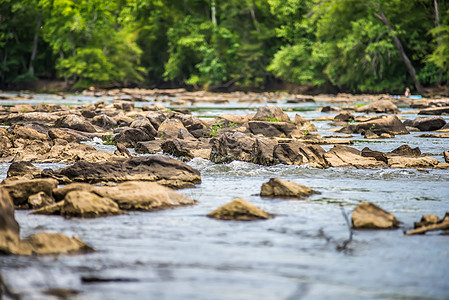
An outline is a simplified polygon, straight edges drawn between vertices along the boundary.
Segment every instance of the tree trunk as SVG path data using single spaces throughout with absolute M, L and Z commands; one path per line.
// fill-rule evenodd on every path
M 249 0 L 246 0 L 247 3 L 250 10 L 251 17 L 255 28 L 257 32 L 260 32 L 260 30 L 256 16 L 255 11 L 255 1 L 253 0 L 252 2 L 252 6 L 249 2 Z
M 32 54 L 30 59 L 29 68 L 29 73 L 32 75 L 34 75 L 34 62 L 37 52 L 38 40 L 39 32 L 41 24 L 42 11 L 40 10 L 38 15 L 37 18 L 35 33 L 33 43 L 33 47 Z
M 211 13 L 212 23 L 216 25 L 216 15 L 215 0 L 212 0 L 211 3 Z
M 423 89 L 416 76 L 416 72 L 410 60 L 406 54 L 402 45 L 398 37 L 394 32 L 392 25 L 389 22 L 380 6 L 377 7 L 379 14 L 375 13 L 374 12 L 374 16 L 387 26 L 390 33 L 392 35 L 393 41 L 396 47 L 400 54 L 402 60 L 406 66 L 410 75 L 411 76 L 415 86 L 416 90 L 421 94 L 424 92 Z

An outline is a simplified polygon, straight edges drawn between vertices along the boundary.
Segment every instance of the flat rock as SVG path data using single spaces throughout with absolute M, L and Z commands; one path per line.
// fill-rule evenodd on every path
M 373 113 L 383 113 L 394 114 L 399 113 L 399 110 L 397 106 L 390 101 L 388 100 L 380 100 L 373 103 L 360 107 L 356 109 L 356 112 Z
M 143 154 L 155 154 L 162 151 L 161 145 L 164 143 L 164 140 L 159 139 L 155 139 L 155 140 L 143 142 L 137 142 L 135 146 L 136 153 L 137 152 Z
M 273 218 L 274 216 L 268 213 L 257 207 L 251 203 L 241 198 L 238 198 L 231 202 L 220 207 L 206 216 L 209 216 L 207 217 L 223 220 L 251 221 L 265 219 Z
M 323 148 L 317 145 L 308 145 L 294 140 L 288 143 L 280 143 L 275 147 L 273 156 L 276 163 L 291 165 L 302 165 L 306 164 L 312 167 L 323 168 L 327 167 L 327 163 L 324 157 L 325 152 Z
M 372 203 L 368 202 L 362 202 L 357 205 L 353 212 L 352 217 L 352 223 L 354 228 L 359 229 L 393 229 L 397 228 L 400 222 L 396 219 L 394 215 L 382 209 L 376 205 Z
M 437 107 L 427 108 L 419 111 L 418 115 L 438 115 L 449 114 L 449 106 L 444 106 L 446 107 Z
M 336 145 L 330 150 L 324 154 L 324 158 L 329 166 L 334 167 L 348 167 L 363 168 L 382 168 L 387 166 L 385 162 L 377 160 L 375 157 L 367 156 L 368 157 L 362 156 L 362 152 L 356 149 L 349 147 L 340 145 Z
M 314 190 L 303 185 L 299 184 L 295 182 L 283 180 L 278 178 L 271 178 L 268 182 L 263 184 L 262 186 L 260 195 L 264 197 L 274 197 L 299 198 L 303 198 L 309 196 L 313 194 L 317 194 L 320 193 Z
M 117 182 L 134 180 L 149 181 L 155 181 L 167 186 L 178 187 L 190 186 L 201 182 L 200 172 L 192 168 L 184 163 L 164 155 L 153 154 L 153 155 L 134 157 L 129 159 L 117 158 L 115 161 L 94 163 L 90 162 L 82 161 L 77 162 L 73 165 L 58 170 L 54 172 L 55 175 L 62 176 L 71 181 L 95 183 L 96 182 Z
M 388 163 L 391 168 L 434 168 L 438 166 L 439 164 L 438 160 L 432 157 L 425 156 L 423 157 L 409 157 L 393 156 L 388 158 Z

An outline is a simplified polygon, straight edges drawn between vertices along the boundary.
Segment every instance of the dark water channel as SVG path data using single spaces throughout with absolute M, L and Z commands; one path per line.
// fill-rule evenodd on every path
M 449 170 L 432 170 L 425 172 L 409 169 L 386 169 L 368 170 L 346 169 L 315 169 L 302 166 L 281 166 L 265 167 L 237 161 L 221 166 L 202 159 L 195 159 L 188 163 L 201 171 L 202 183 L 196 187 L 179 191 L 199 201 L 197 205 L 169 210 L 93 219 L 64 219 L 60 217 L 30 215 L 28 211 L 16 211 L 16 217 L 21 227 L 23 237 L 42 231 L 61 232 L 70 236 L 77 235 L 96 249 L 95 253 L 77 256 L 37 257 L 0 256 L 1 273 L 9 287 L 25 299 L 56 299 L 44 293 L 48 289 L 62 288 L 78 292 L 69 299 L 449 299 L 449 236 L 431 233 L 421 236 L 403 236 L 403 230 L 408 229 L 425 214 L 438 214 L 441 218 L 449 208 Z M 355 231 L 353 240 L 345 251 L 337 250 L 350 234 L 342 210 L 350 217 L 353 208 L 361 201 L 370 201 L 393 213 L 403 224 L 401 229 L 386 231 Z M 228 222 L 209 219 L 206 214 L 237 197 L 241 197 L 277 216 L 272 220 L 251 222 Z M 422 152 L 434 153 L 440 161 L 442 150 L 449 150 L 449 141 L 445 139 L 425 139 L 416 137 L 418 132 L 388 140 L 366 140 L 356 134 L 354 147 L 360 149 L 368 145 L 372 150 L 390 151 L 405 143 L 413 147 L 419 146 Z M 262 184 L 272 177 L 278 177 L 304 184 L 322 193 L 301 201 L 264 199 L 257 195 Z M 194 114 L 205 118 L 227 113 L 238 114 L 252 113 L 260 105 L 231 103 L 223 105 L 208 104 L 194 108 Z M 322 103 L 289 104 L 279 102 L 285 108 L 291 108 L 290 117 L 297 113 L 308 119 L 330 115 L 315 111 Z M 331 135 L 329 122 L 314 122 L 322 135 Z M 63 101 L 90 103 L 99 99 L 74 96 Z M 0 177 L 5 178 L 8 164 L 0 164 Z M 91 142 L 99 148 L 113 151 L 111 147 Z M 60 168 L 58 164 L 36 165 L 40 167 Z M 417 115 L 404 115 L 406 119 Z

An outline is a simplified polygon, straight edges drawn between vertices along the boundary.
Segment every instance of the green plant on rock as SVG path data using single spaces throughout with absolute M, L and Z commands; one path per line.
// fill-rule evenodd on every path
M 103 135 L 101 138 L 103 142 L 104 145 L 116 145 L 116 143 L 114 139 L 114 135 Z
M 282 122 L 281 120 L 273 116 L 270 116 L 264 119 L 268 122 Z
M 223 128 L 223 124 L 217 123 L 216 123 L 210 127 L 210 130 L 209 137 L 212 138 L 216 137 L 217 133 L 218 135 L 219 130 Z

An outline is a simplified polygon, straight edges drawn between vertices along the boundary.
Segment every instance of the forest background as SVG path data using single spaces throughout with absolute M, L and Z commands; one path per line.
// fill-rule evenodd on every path
M 311 91 L 379 92 L 402 93 L 407 86 L 421 94 L 431 87 L 449 87 L 449 1 L 439 0 L 206 0 L 0 0 L 0 88 L 9 89 L 39 80 L 63 80 L 70 89 L 80 89 L 94 85 L 106 87 L 138 86 L 143 87 L 186 87 L 196 89 L 221 90 L 246 89 L 266 90 L 288 85 L 306 87 Z

